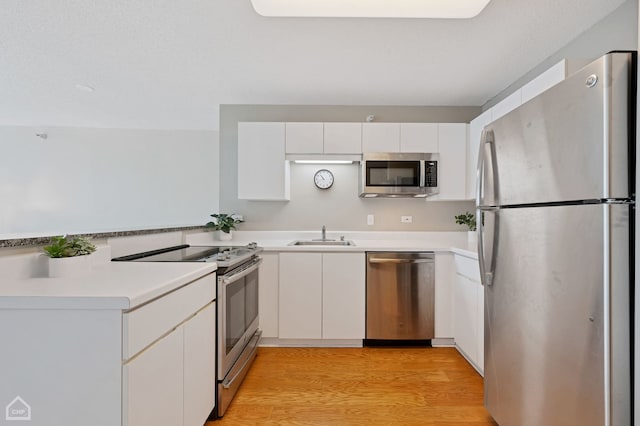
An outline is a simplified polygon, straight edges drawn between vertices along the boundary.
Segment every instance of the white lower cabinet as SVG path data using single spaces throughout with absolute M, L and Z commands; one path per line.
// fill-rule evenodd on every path
M 184 426 L 203 425 L 206 421 L 216 401 L 215 397 L 216 385 L 215 381 L 216 367 L 215 340 L 210 337 L 216 335 L 216 304 L 212 302 L 183 325 L 184 349 L 183 412 Z
M 261 253 L 262 261 L 259 270 L 259 327 L 262 331 L 262 338 L 277 338 L 279 333 L 278 328 L 278 314 L 279 280 L 279 253 Z
M 322 338 L 322 253 L 281 253 L 279 264 L 280 283 L 279 288 L 279 338 L 318 339 Z
M 128 363 L 123 366 L 123 426 L 175 426 L 183 423 L 183 328 L 178 328 L 139 354 Z
M 478 261 L 459 255 L 455 255 L 455 267 L 456 271 L 455 284 L 455 325 L 454 334 L 456 346 L 459 350 L 482 375 L 484 364 L 484 290 L 480 281 Z
M 364 253 L 307 253 L 280 253 L 279 262 L 279 295 L 278 299 L 279 325 L 279 339 L 364 339 L 365 327 L 365 260 Z
M 127 344 L 123 345 L 122 388 L 122 426 L 166 425 L 203 426 L 215 404 L 215 347 L 216 325 L 215 299 L 216 274 L 211 274 L 123 315 L 124 340 Z M 130 348 L 136 348 L 148 341 L 152 342 L 139 351 Z
M 435 253 L 435 275 L 434 328 L 435 338 L 443 338 L 450 339 L 454 338 L 454 299 L 455 289 L 454 280 L 455 274 L 454 257 L 452 253 L 443 253 Z
M 365 258 L 363 253 L 323 253 L 322 266 L 323 279 L 322 292 L 322 338 L 327 339 L 363 339 L 365 335 L 365 302 L 366 298 L 365 291 Z

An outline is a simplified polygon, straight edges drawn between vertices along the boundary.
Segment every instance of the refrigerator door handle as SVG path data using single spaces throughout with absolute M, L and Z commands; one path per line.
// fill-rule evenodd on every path
M 476 206 L 491 206 L 495 205 L 497 181 L 497 176 L 494 169 L 495 159 L 495 155 L 494 134 L 492 130 L 484 129 L 482 133 L 478 156 L 478 162 L 476 174 Z
M 498 225 L 499 223 L 498 208 L 490 208 L 488 209 L 478 209 L 476 218 L 478 233 L 478 250 L 479 266 L 481 278 L 481 283 L 486 286 L 491 286 L 493 282 L 495 267 L 495 263 L 498 240 Z

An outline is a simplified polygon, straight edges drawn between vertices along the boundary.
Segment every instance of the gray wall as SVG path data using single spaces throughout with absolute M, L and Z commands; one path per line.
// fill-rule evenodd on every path
M 576 71 L 585 65 L 612 50 L 638 50 L 638 0 L 629 0 L 609 15 L 543 61 L 537 66 L 510 85 L 491 99 L 483 106 L 483 110 L 488 109 L 540 74 L 553 65 L 565 58 L 568 60 L 569 73 Z
M 288 106 L 266 105 L 222 105 L 220 111 L 220 212 L 244 214 L 246 222 L 239 226 L 240 230 L 319 230 L 323 223 L 330 230 L 362 230 L 448 231 L 465 230 L 465 228 L 455 224 L 452 216 L 475 209 L 473 201 L 447 202 L 433 202 L 416 199 L 362 199 L 358 197 L 358 165 L 315 165 L 291 164 L 291 200 L 287 202 L 237 200 L 237 123 L 243 121 L 364 122 L 367 115 L 374 114 L 377 122 L 468 122 L 480 113 L 480 107 L 433 107 L 387 106 Z M 313 175 L 319 168 L 328 168 L 334 172 L 335 182 L 331 189 L 324 191 L 317 189 L 313 183 Z M 413 215 L 413 224 L 400 223 L 400 215 Z M 366 223 L 368 213 L 375 215 L 375 225 L 369 227 Z

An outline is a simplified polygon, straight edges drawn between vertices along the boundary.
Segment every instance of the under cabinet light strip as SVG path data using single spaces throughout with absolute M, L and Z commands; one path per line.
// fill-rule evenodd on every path
M 294 160 L 295 163 L 300 164 L 351 164 L 354 162 L 350 160 Z

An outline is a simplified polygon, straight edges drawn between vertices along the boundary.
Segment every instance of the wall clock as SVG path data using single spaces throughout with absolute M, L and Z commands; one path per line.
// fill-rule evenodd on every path
M 317 187 L 321 189 L 326 189 L 330 188 L 333 184 L 334 180 L 334 175 L 330 170 L 324 169 L 320 169 L 315 173 L 314 178 L 314 182 Z

